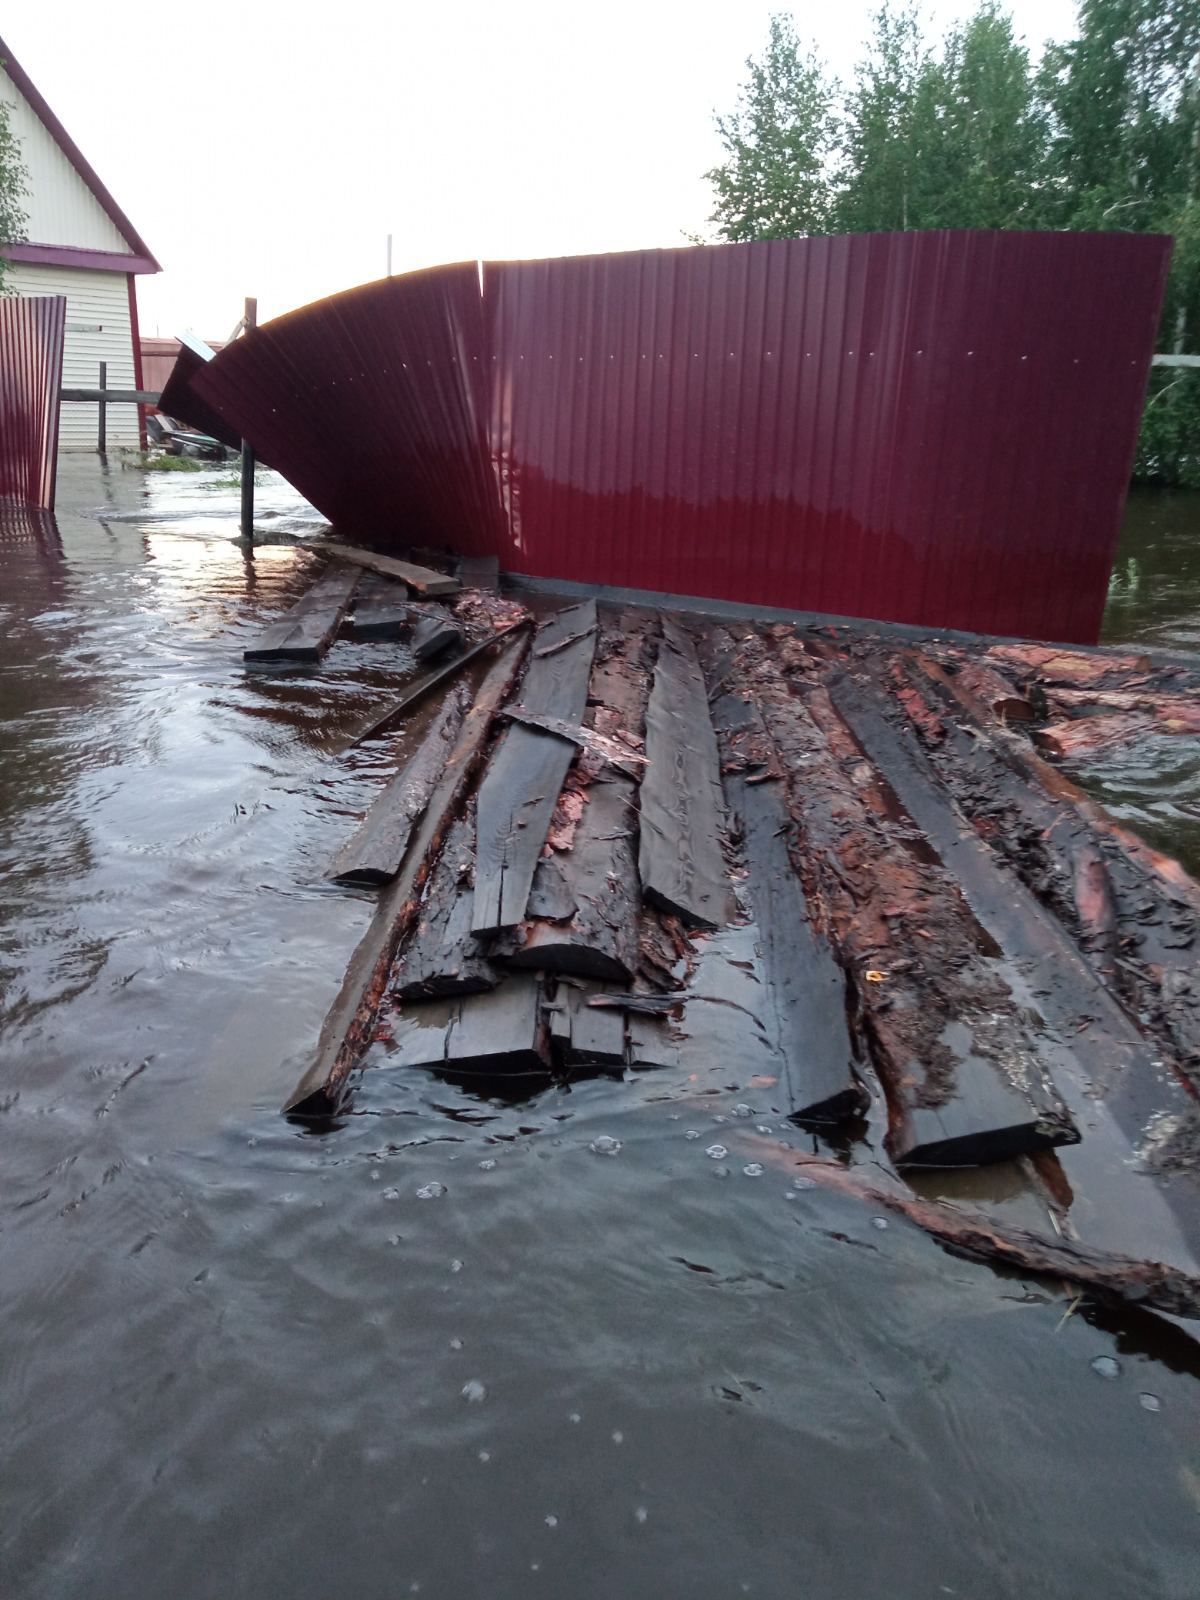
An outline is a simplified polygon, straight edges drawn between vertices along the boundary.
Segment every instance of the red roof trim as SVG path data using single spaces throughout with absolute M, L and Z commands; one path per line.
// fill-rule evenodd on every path
M 13 261 L 99 270 L 109 270 L 124 273 L 152 273 L 161 270 L 155 258 L 75 247 L 37 244 L 11 244 L 0 246 L 0 255 Z
M 124 261 L 120 270 L 160 272 L 161 267 L 131 223 L 4 42 L 0 37 L 0 61 L 8 75 L 43 123 L 110 219 L 131 247 L 137 260 L 149 264 L 132 266 L 127 258 L 114 255 L 111 259 Z M 100 252 L 84 252 L 95 256 Z

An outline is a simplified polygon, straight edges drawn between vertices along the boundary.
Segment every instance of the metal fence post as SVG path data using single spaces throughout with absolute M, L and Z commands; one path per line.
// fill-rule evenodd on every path
M 106 457 L 106 419 L 107 403 L 103 392 L 107 389 L 107 364 L 104 360 L 99 362 L 99 389 L 101 393 L 98 403 L 98 454 Z
M 240 525 L 243 539 L 252 543 L 254 530 L 254 491 L 255 457 L 252 445 L 243 438 L 241 446 L 241 508 Z M 243 326 L 247 334 L 256 327 L 257 315 L 257 299 L 248 297 L 245 301 L 244 321 Z

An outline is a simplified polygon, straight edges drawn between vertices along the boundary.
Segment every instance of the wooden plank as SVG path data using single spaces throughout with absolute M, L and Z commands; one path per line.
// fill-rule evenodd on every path
M 552 1070 L 547 1020 L 542 1011 L 542 988 L 536 977 L 522 975 L 513 977 L 493 991 L 406 1005 L 392 1018 L 393 1045 L 385 1058 L 388 1068 L 416 1068 L 456 1075 L 545 1076 Z
M 690 635 L 675 621 L 666 617 L 646 717 L 647 768 L 642 781 L 639 871 L 646 900 L 696 926 L 715 929 L 727 921 L 733 904 L 721 845 L 722 805 L 716 741 L 710 716 L 704 680 Z
M 550 1014 L 552 1039 L 556 1057 L 565 1067 L 590 1065 L 623 1066 L 626 1058 L 625 1022 L 620 1010 L 591 1008 L 587 1003 L 593 986 L 572 982 L 559 982 Z
M 497 955 L 506 965 L 601 979 L 609 983 L 630 983 L 637 966 L 639 898 L 636 864 L 636 786 L 627 777 L 597 778 L 582 791 L 587 799 L 570 850 L 539 862 L 527 908 L 545 904 L 562 914 L 556 921 L 542 916 L 524 919 Z M 558 894 L 552 894 L 550 881 L 557 880 Z
M 336 634 L 353 595 L 358 579 L 358 574 L 336 569 L 323 572 L 295 605 L 242 652 L 247 662 L 312 662 L 320 659 Z
M 320 549 L 329 556 L 400 581 L 420 598 L 429 598 L 454 595 L 460 592 L 462 586 L 457 579 L 431 569 L 374 551 L 331 541 L 321 545 Z
M 392 580 L 386 580 L 371 574 L 360 583 L 351 623 L 355 638 L 393 640 L 401 638 L 413 624 L 414 604 L 409 600 L 407 588 Z
M 477 805 L 477 858 L 472 930 L 477 936 L 493 935 L 516 927 L 526 913 L 533 878 L 562 785 L 576 752 L 563 738 L 518 723 L 507 727 L 481 785 Z M 595 647 L 596 609 L 592 601 L 559 613 L 539 628 L 521 690 L 521 706 L 533 712 L 578 723 L 585 709 L 590 670 Z
M 395 953 L 419 914 L 421 893 L 461 802 L 469 781 L 481 761 L 490 735 L 492 720 L 512 687 L 526 648 L 526 640 L 518 634 L 507 642 L 497 660 L 491 665 L 465 717 L 457 740 L 413 837 L 399 872 L 381 893 L 375 915 L 351 959 L 344 980 L 323 1025 L 313 1060 L 283 1109 L 328 1114 L 344 1097 L 346 1081 L 370 1040 Z
M 470 663 L 486 652 L 529 625 L 529 619 L 523 618 L 473 646 L 461 656 L 437 668 L 415 684 L 399 699 L 393 702 L 378 713 L 349 740 L 349 747 L 381 732 L 409 711 L 431 690 L 463 670 Z
M 411 645 L 416 659 L 422 663 L 432 661 L 452 651 L 462 651 L 466 644 L 466 636 L 462 627 L 443 612 L 439 615 L 421 615 L 412 632 Z
M 514 975 L 492 992 L 463 997 L 449 1030 L 445 1058 L 446 1068 L 460 1072 L 479 1071 L 504 1074 L 549 1071 L 550 1063 L 546 1031 L 541 1013 L 541 983 L 532 975 Z
M 460 730 L 468 701 L 465 684 L 454 686 L 410 760 L 386 784 L 357 829 L 334 858 L 326 875 L 330 880 L 351 885 L 378 886 L 396 875 L 414 828 L 426 806 Z
M 489 990 L 499 982 L 500 974 L 485 957 L 470 931 L 473 891 L 475 823 L 473 806 L 455 822 L 430 879 L 419 917 L 398 958 L 392 980 L 392 994 L 402 1000 L 416 1000 Z
M 752 912 L 757 926 L 763 967 L 764 1011 L 783 1060 L 792 1119 L 803 1125 L 833 1124 L 862 1114 L 870 1104 L 848 1023 L 846 978 L 828 943 L 812 925 L 803 889 L 791 858 L 796 833 L 782 782 L 769 771 L 779 763 L 757 707 L 738 689 L 717 694 L 712 712 L 721 740 L 725 790 L 741 842 Z

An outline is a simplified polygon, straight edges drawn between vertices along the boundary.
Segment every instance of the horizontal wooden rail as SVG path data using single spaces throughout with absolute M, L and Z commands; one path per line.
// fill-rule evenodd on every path
M 107 388 L 61 388 L 60 393 L 61 401 L 84 402 L 127 403 L 143 405 L 157 405 L 161 397 L 159 392 L 140 390 L 122 390 Z

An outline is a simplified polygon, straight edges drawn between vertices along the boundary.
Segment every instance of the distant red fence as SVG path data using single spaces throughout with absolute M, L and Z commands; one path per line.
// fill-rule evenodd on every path
M 956 232 L 850 236 L 525 262 L 445 267 L 364 286 L 270 322 L 173 387 L 164 409 L 244 435 L 341 530 L 385 547 L 430 543 L 499 556 L 503 568 L 523 573 L 917 624 L 1088 642 L 1097 638 L 1171 251 L 1167 238 L 1106 234 Z
M 26 298 L 0 296 L 0 503 L 53 510 L 55 496 L 59 408 L 65 326 L 66 298 L 61 296 Z

